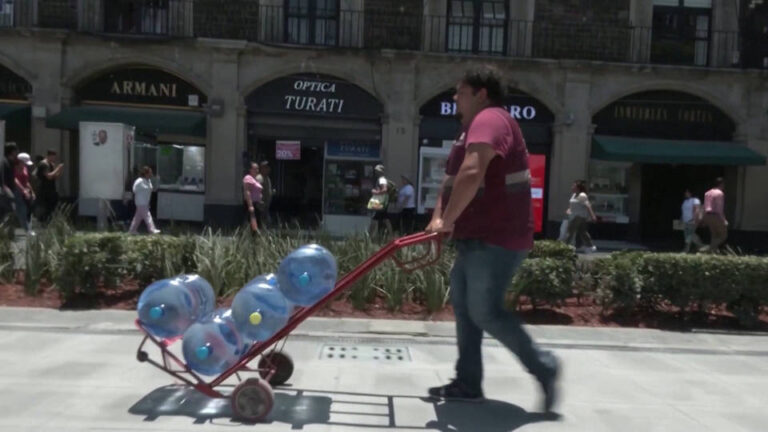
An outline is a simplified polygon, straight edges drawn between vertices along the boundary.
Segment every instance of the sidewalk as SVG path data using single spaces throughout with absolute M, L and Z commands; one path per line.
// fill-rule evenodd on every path
M 297 366 L 288 384 L 274 389 L 275 406 L 265 422 L 255 425 L 234 421 L 229 399 L 210 399 L 191 388 L 175 384 L 173 379 L 135 357 L 142 338 L 133 325 L 134 311 L 96 311 L 66 312 L 42 309 L 0 308 L 0 389 L 0 432 L 134 431 L 139 432 L 256 430 L 262 432 L 306 431 L 311 432 L 435 431 L 440 432 L 615 432 L 753 432 L 765 430 L 768 377 L 768 336 L 662 332 L 657 330 L 529 326 L 538 343 L 554 350 L 562 362 L 560 418 L 539 414 L 540 391 L 536 383 L 505 348 L 488 339 L 483 346 L 484 391 L 487 399 L 484 403 L 436 402 L 425 397 L 427 387 L 444 384 L 452 378 L 456 353 L 453 323 L 311 318 L 295 331 L 284 346 Z M 231 378 L 219 389 L 226 394 L 238 383 Z M 396 349 L 398 358 L 383 358 L 380 353 Z M 345 350 L 358 353 L 361 357 L 331 355 Z M 179 342 L 170 348 L 179 353 Z M 150 358 L 159 359 L 153 349 Z

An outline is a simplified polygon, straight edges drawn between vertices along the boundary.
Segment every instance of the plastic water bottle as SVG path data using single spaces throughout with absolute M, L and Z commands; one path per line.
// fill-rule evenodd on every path
M 194 371 L 203 375 L 216 375 L 223 372 L 235 364 L 246 351 L 249 345 L 240 335 L 232 318 L 231 309 L 218 309 L 201 320 L 191 325 L 183 335 L 182 351 L 187 365 Z
M 254 342 L 267 340 L 285 325 L 290 317 L 292 311 L 292 307 L 278 287 L 277 278 L 272 274 L 257 277 L 244 286 L 236 295 L 231 306 L 233 318 L 241 335 L 246 339 Z
M 302 247 L 294 251 L 281 261 L 277 276 L 280 289 L 288 300 L 296 305 L 309 306 L 320 300 L 334 288 L 337 276 L 337 264 L 333 256 L 327 249 L 315 244 L 310 244 Z
M 151 334 L 160 338 L 171 338 L 181 336 L 188 327 L 197 320 L 209 314 L 214 310 L 215 300 L 215 294 L 210 284 L 203 278 L 197 275 L 183 275 L 175 278 L 159 280 L 148 286 L 142 293 L 138 302 L 137 309 L 140 321 Z

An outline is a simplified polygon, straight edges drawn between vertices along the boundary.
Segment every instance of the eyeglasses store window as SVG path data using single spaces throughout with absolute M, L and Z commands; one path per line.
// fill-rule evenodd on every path
M 154 176 L 153 182 L 158 190 L 205 192 L 204 174 L 205 170 L 205 147 L 175 144 L 153 144 L 137 142 L 133 145 L 132 169 L 135 178 L 142 166 L 148 166 L 153 169 Z

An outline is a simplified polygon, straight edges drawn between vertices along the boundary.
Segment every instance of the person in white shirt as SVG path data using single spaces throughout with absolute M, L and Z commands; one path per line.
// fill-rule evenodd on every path
M 134 234 L 138 234 L 137 230 L 140 223 L 144 221 L 149 232 L 153 234 L 157 234 L 161 231 L 156 229 L 150 211 L 150 202 L 153 189 L 151 178 L 153 174 L 151 168 L 144 166 L 140 172 L 140 177 L 136 179 L 133 185 L 132 190 L 136 207 L 136 211 L 129 229 L 129 233 Z
M 393 231 L 391 222 L 389 218 L 387 210 L 389 205 L 389 182 L 385 175 L 385 169 L 384 165 L 379 164 L 375 166 L 374 171 L 377 179 L 375 188 L 370 191 L 373 196 L 378 196 L 383 203 L 383 208 L 375 210 L 369 229 L 369 235 L 373 237 L 379 232 L 379 224 L 383 222 L 385 234 L 391 234 Z
M 704 244 L 696 233 L 696 230 L 701 221 L 702 214 L 701 209 L 701 203 L 699 199 L 693 196 L 690 190 L 686 188 L 685 193 L 685 199 L 682 205 L 682 221 L 684 224 L 684 237 L 685 243 L 684 252 L 687 253 L 692 251 L 692 245 L 695 245 L 698 250 Z
M 587 253 L 594 252 L 597 250 L 588 232 L 588 223 L 597 221 L 596 216 L 591 206 L 587 193 L 586 181 L 578 180 L 572 185 L 572 195 L 569 201 L 569 207 L 566 213 L 569 220 L 566 244 L 574 244 L 577 250 L 581 250 Z
M 415 190 L 412 182 L 405 176 L 401 176 L 402 185 L 398 193 L 398 207 L 400 210 L 399 220 L 400 218 L 400 229 L 403 234 L 410 234 L 414 232 L 415 226 L 415 215 L 416 209 Z

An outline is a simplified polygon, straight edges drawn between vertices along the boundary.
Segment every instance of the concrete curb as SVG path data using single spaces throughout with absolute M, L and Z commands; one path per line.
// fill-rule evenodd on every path
M 762 334 L 690 332 L 686 333 L 634 328 L 598 328 L 567 326 L 549 326 L 534 325 L 525 327 L 541 346 L 568 349 L 627 350 L 649 352 L 711 353 L 768 356 L 768 335 Z M 455 343 L 455 323 L 443 322 L 341 318 L 310 318 L 299 326 L 291 335 L 297 337 L 348 339 L 389 339 L 393 340 L 416 339 L 428 343 Z M 0 329 L 27 331 L 88 333 L 139 333 L 134 324 L 136 316 L 135 311 L 111 310 L 63 311 L 42 308 L 0 307 Z M 486 343 L 494 344 L 493 339 Z

